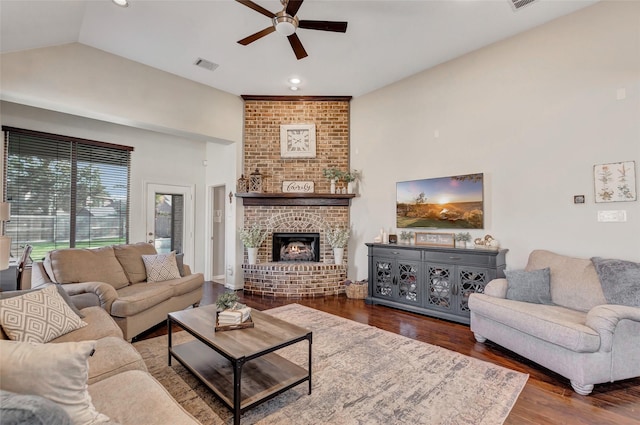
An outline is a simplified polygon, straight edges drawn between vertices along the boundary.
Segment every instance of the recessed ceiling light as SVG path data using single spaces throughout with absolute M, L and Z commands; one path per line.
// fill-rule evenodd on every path
M 290 83 L 295 85 L 300 84 L 301 81 L 300 78 L 294 77 L 289 79 L 289 83 Z
M 112 0 L 113 3 L 121 7 L 128 7 L 129 5 L 129 4 L 128 0 Z
M 295 91 L 299 90 L 300 89 L 296 86 L 292 86 L 291 85 L 290 90 Z

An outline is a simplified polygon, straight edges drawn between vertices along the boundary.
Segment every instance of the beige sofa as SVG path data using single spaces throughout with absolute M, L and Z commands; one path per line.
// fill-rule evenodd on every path
M 200 302 L 202 296 L 204 279 L 201 273 L 192 273 L 187 265 L 183 266 L 183 277 L 160 282 L 147 283 L 146 269 L 141 255 L 155 255 L 156 251 L 153 245 L 146 243 L 108 246 L 94 249 L 71 248 L 55 250 L 46 254 L 45 261 L 33 263 L 31 288 L 37 288 L 52 282 L 62 284 L 66 292 L 71 295 L 75 304 L 81 306 L 99 305 L 111 315 L 122 330 L 125 339 L 130 341 L 133 337 L 165 320 L 169 312 L 180 310 Z
M 525 271 L 550 269 L 550 294 L 552 303 L 540 304 L 506 299 L 509 282 L 505 279 L 492 280 L 485 288 L 484 294 L 472 294 L 468 302 L 471 311 L 470 326 L 477 341 L 482 342 L 488 339 L 509 349 L 569 379 L 574 390 L 579 394 L 588 395 L 596 384 L 640 376 L 640 307 L 608 304 L 602 289 L 599 277 L 591 260 L 573 258 L 541 250 L 531 252 Z
M 87 307 L 79 311 L 85 316 L 81 319 L 88 325 L 63 335 L 47 343 L 52 344 L 65 342 L 96 341 L 95 352 L 89 359 L 88 389 L 93 405 L 97 411 L 109 417 L 110 424 L 133 425 L 152 425 L 161 424 L 184 425 L 195 425 L 200 424 L 176 402 L 162 385 L 149 374 L 142 358 L 135 348 L 124 339 L 120 328 L 105 310 L 99 307 Z M 6 334 L 0 329 L 0 339 L 7 339 Z M 40 385 L 37 381 L 33 385 Z

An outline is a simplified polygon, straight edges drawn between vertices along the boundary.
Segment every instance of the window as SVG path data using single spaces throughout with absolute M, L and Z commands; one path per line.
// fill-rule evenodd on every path
M 25 244 L 33 245 L 32 258 L 41 259 L 49 250 L 68 247 L 79 247 L 88 248 L 128 242 L 129 192 L 130 157 L 133 147 L 123 146 L 3 126 L 5 134 L 5 199 L 11 203 L 11 221 L 7 223 L 7 233 L 12 239 L 11 253 L 14 257 L 20 255 Z

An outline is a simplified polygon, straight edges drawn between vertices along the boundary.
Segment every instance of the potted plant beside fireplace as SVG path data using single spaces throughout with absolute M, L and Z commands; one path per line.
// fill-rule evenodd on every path
M 249 228 L 239 229 L 240 237 L 244 245 L 247 249 L 248 257 L 249 264 L 256 264 L 257 260 L 257 255 L 258 249 L 263 242 L 266 238 L 267 234 L 266 230 L 263 230 L 257 223 L 253 223 Z
M 338 227 L 340 226 L 333 228 L 330 227 L 325 230 L 325 234 L 327 242 L 333 249 L 334 261 L 336 265 L 343 265 L 344 248 L 346 247 L 350 234 L 350 229 L 345 227 Z

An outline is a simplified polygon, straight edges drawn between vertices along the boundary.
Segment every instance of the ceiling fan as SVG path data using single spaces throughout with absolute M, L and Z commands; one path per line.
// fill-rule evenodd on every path
M 284 7 L 282 11 L 274 13 L 267 10 L 250 0 L 235 0 L 240 3 L 268 17 L 272 20 L 272 25 L 245 38 L 237 42 L 240 44 L 247 45 L 275 31 L 287 37 L 292 48 L 298 60 L 308 56 L 299 38 L 296 33 L 297 28 L 346 33 L 347 22 L 304 20 L 299 20 L 296 15 L 304 0 L 280 0 Z

